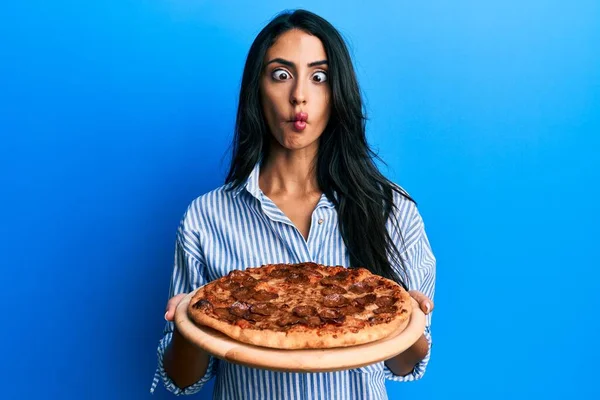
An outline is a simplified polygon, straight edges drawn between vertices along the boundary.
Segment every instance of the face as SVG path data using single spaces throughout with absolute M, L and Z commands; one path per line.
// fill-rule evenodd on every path
M 295 29 L 286 32 L 279 37 L 266 53 L 260 87 L 262 100 L 262 108 L 275 143 L 288 150 L 311 149 L 317 151 L 319 139 L 329 121 L 331 89 L 328 80 L 328 67 L 326 53 L 322 43 L 318 38 L 299 30 Z

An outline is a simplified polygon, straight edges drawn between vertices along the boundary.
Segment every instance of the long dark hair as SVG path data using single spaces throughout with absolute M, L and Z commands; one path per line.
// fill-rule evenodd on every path
M 320 39 L 326 51 L 329 66 L 328 79 L 332 90 L 331 114 L 328 124 L 320 139 L 316 167 L 317 180 L 320 188 L 336 207 L 341 235 L 349 252 L 351 267 L 365 267 L 374 273 L 399 282 L 406 288 L 408 275 L 397 245 L 391 238 L 386 226 L 389 217 L 400 234 L 393 198 L 395 192 L 413 201 L 406 193 L 383 176 L 374 163 L 376 155 L 369 146 L 366 140 L 362 99 L 350 55 L 343 39 L 337 30 L 323 18 L 304 10 L 280 13 L 259 33 L 250 48 L 245 65 L 241 85 L 230 169 L 225 182 L 233 189 L 238 188 L 247 178 L 259 160 L 267 160 L 270 143 L 270 132 L 262 111 L 259 86 L 265 54 L 281 34 L 292 29 L 299 29 Z M 400 275 L 391 265 L 391 261 L 400 267 Z

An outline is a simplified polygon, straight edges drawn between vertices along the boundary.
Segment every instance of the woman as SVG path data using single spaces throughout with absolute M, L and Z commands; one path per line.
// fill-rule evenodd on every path
M 429 358 L 431 339 L 429 332 L 435 276 L 435 263 L 419 212 L 408 194 L 382 176 L 372 161 L 372 154 L 366 142 L 361 98 L 351 59 L 341 36 L 328 22 L 309 12 L 300 10 L 279 15 L 260 32 L 250 49 L 243 74 L 231 165 L 225 185 L 196 199 L 187 209 L 177 233 L 175 263 L 165 318 L 168 322 L 158 349 L 158 366 L 152 390 L 160 379 L 170 391 L 179 394 L 196 393 L 211 377 L 216 377 L 214 397 L 218 399 L 337 399 L 386 399 L 384 379 L 401 381 L 418 379 L 422 376 Z M 238 366 L 212 357 L 193 346 L 176 331 L 172 322 L 176 305 L 190 291 L 235 269 L 271 263 L 313 261 L 324 265 L 365 266 L 374 273 L 394 279 L 410 291 L 428 317 L 425 333 L 411 348 L 388 361 L 348 371 L 308 374 L 275 372 Z

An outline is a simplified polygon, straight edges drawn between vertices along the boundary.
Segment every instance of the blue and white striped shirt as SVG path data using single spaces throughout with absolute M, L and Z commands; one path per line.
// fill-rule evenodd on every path
M 169 296 L 189 292 L 236 269 L 275 263 L 292 263 L 312 261 L 320 264 L 349 266 L 349 256 L 339 231 L 337 213 L 332 202 L 323 194 L 312 215 L 309 235 L 307 241 L 289 219 L 259 188 L 259 165 L 257 165 L 244 185 L 234 191 L 225 185 L 195 199 L 186 210 L 177 232 L 175 258 Z M 382 362 L 356 369 L 327 373 L 297 373 L 277 372 L 240 366 L 210 356 L 207 373 L 196 383 L 184 389 L 179 389 L 166 374 L 163 365 L 163 354 L 172 337 L 173 323 L 168 321 L 158 347 L 158 365 L 151 389 L 152 393 L 161 379 L 167 389 L 176 394 L 192 394 L 198 392 L 211 378 L 216 377 L 213 398 L 231 400 L 279 399 L 292 400 L 328 400 L 387 399 L 385 380 L 412 381 L 422 377 L 430 357 L 430 352 L 409 375 L 401 377 L 393 374 Z M 395 193 L 401 232 L 404 237 L 404 245 L 399 248 L 408 270 L 410 290 L 419 290 L 433 300 L 435 285 L 435 258 L 431 250 L 422 219 L 414 203 Z M 388 229 L 397 246 L 401 246 L 400 236 L 392 223 L 388 221 Z M 431 313 L 427 318 L 425 334 L 431 346 Z

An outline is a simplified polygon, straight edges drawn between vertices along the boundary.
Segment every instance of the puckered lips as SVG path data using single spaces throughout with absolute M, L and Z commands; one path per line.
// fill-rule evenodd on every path
M 305 129 L 307 125 L 308 115 L 306 112 L 299 112 L 294 115 L 294 116 L 290 121 L 293 125 L 294 129 L 299 132 L 304 130 Z

